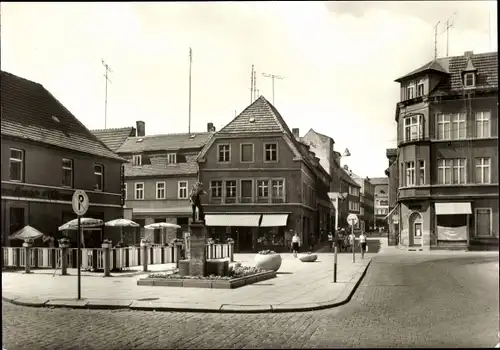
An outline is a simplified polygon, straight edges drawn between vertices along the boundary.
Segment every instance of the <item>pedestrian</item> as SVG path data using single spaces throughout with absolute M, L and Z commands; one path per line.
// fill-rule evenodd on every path
M 348 236 L 349 240 L 350 248 L 351 250 L 355 249 L 355 238 L 356 238 L 354 233 L 352 231 L 351 234 Z
M 333 236 L 332 232 L 329 232 L 328 235 L 328 243 L 330 247 L 330 248 L 332 251 L 334 246 L 333 241 Z
M 292 238 L 292 249 L 293 255 L 296 259 L 299 249 L 300 245 L 300 238 L 297 233 L 296 231 Z
M 359 241 L 361 246 L 361 258 L 364 258 L 364 253 L 365 255 L 367 245 L 366 242 L 366 237 L 363 231 L 361 231 L 361 233 L 359 237 Z

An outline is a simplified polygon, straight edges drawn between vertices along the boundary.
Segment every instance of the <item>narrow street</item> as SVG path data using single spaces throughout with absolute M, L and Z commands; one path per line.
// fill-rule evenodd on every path
M 498 275 L 499 271 L 498 256 L 437 255 L 410 252 L 402 254 L 376 256 L 351 302 L 338 308 L 314 312 L 277 314 L 214 314 L 73 310 L 19 307 L 3 302 L 3 340 L 5 349 L 70 348 L 75 347 L 93 349 L 116 348 L 308 348 L 347 347 L 493 347 L 498 343 L 499 319 Z

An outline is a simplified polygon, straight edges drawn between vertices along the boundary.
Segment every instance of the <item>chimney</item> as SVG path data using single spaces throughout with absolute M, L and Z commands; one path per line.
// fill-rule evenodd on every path
M 300 137 L 299 134 L 300 136 L 299 132 L 299 128 L 293 128 L 292 131 L 292 133 L 295 138 L 299 138 Z
M 344 170 L 348 171 L 349 170 L 348 165 L 345 165 L 343 166 Z
M 208 122 L 210 123 L 207 123 L 207 132 L 215 132 L 216 130 L 212 122 Z
M 136 135 L 138 137 L 144 137 L 145 135 L 145 122 L 143 121 L 136 121 L 136 130 L 137 128 Z
M 465 51 L 464 54 L 465 57 L 468 58 L 472 56 L 473 56 L 473 51 Z

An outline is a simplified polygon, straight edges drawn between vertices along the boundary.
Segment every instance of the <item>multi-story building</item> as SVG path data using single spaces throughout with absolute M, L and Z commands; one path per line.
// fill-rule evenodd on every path
M 360 225 L 360 229 L 364 231 L 371 231 L 373 227 L 374 223 L 374 190 L 375 188 L 368 177 L 362 177 L 353 173 L 351 177 L 360 187 L 360 194 L 359 198 L 360 206 L 359 217 Z
M 125 183 L 124 187 L 125 209 L 130 219 L 142 226 L 157 222 L 165 222 L 177 224 L 181 226 L 180 230 L 168 228 L 163 230 L 140 230 L 142 237 L 146 236 L 155 243 L 163 244 L 180 235 L 182 231 L 187 231 L 192 211 L 188 198 L 191 188 L 198 180 L 198 166 L 195 158 L 215 130 L 212 123 L 208 123 L 206 132 L 153 135 L 146 135 L 145 122 L 137 121 L 136 133 L 131 135 L 135 128 L 121 128 L 119 133 L 116 129 L 98 130 L 93 132 L 104 141 L 115 147 L 118 154 L 129 161 L 125 166 Z M 140 237 L 136 235 L 133 239 L 137 242 Z
M 72 195 L 76 189 L 84 190 L 89 198 L 90 206 L 85 216 L 108 221 L 123 216 L 121 186 L 121 171 L 124 160 L 103 144 L 67 109 L 48 91 L 41 84 L 1 71 L 1 104 L 2 168 L 1 174 L 2 188 L 2 245 L 18 245 L 23 242 L 8 240 L 7 236 L 29 224 L 43 233 L 56 239 L 61 237 L 58 227 L 76 217 L 72 209 Z M 85 234 L 85 246 L 90 247 L 100 246 L 104 236 L 116 243 L 120 240 L 119 230 L 107 227 L 94 229 Z M 69 234 L 70 240 L 76 244 L 76 235 Z M 36 240 L 33 244 L 38 245 L 42 240 Z
M 341 228 L 348 228 L 347 217 L 350 213 L 360 215 L 360 186 L 351 178 L 349 170 L 341 167 L 341 161 L 342 155 L 334 150 L 334 140 L 330 137 L 310 129 L 300 140 L 307 144 L 320 160 L 320 162 L 323 167 L 331 177 L 329 196 L 335 211 L 331 216 L 331 220 L 329 224 L 329 231 Z M 343 156 L 349 156 L 348 149 Z M 297 131 L 298 134 L 298 129 L 292 129 Z M 357 228 L 360 227 L 358 223 Z
M 370 181 L 374 188 L 374 212 L 375 222 L 374 226 L 375 230 L 380 231 L 387 231 L 387 220 L 386 218 L 389 213 L 389 181 L 387 177 L 382 177 L 380 178 L 371 178 Z
M 398 127 L 399 199 L 399 212 L 400 246 L 420 249 L 439 248 L 460 248 L 490 245 L 498 249 L 498 86 L 498 52 L 477 54 L 466 52 L 462 56 L 439 58 L 396 80 L 401 85 L 401 100 L 396 107 L 396 120 Z
M 260 96 L 238 116 L 213 136 L 199 154 L 198 159 L 200 180 L 208 191 L 208 195 L 202 197 L 206 213 L 206 223 L 212 236 L 220 236 L 224 238 L 229 234 L 235 241 L 236 251 L 253 251 L 267 247 L 276 250 L 288 250 L 293 231 L 299 233 L 305 246 L 309 246 L 312 236 L 327 228 L 331 207 L 327 192 L 330 182 L 330 177 L 306 144 L 300 142 L 290 130 L 280 114 L 264 97 Z
M 398 244 L 399 232 L 399 222 L 398 199 L 399 173 L 397 157 L 398 158 L 398 148 L 386 149 L 386 155 L 388 159 L 389 165 L 385 172 L 385 173 L 388 178 L 388 192 L 389 210 L 389 214 L 386 216 L 388 225 L 388 243 L 390 246 L 394 246 Z

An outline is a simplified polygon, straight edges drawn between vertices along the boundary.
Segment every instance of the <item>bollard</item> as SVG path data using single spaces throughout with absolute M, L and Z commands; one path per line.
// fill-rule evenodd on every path
M 112 276 L 110 274 L 111 267 L 110 269 L 111 261 L 110 256 L 111 248 L 111 244 L 109 243 L 102 243 L 103 254 L 104 276 L 104 277 L 108 277 Z
M 24 241 L 23 246 L 25 249 L 25 273 L 29 274 L 30 272 L 31 274 L 30 268 L 31 270 L 31 248 L 32 244 L 29 242 L 25 242 Z
M 143 266 L 143 272 L 147 272 L 148 270 L 148 244 L 146 243 L 142 243 L 141 241 L 142 254 L 141 258 Z
M 234 262 L 234 242 L 229 242 L 229 248 L 230 258 L 230 262 Z
M 334 283 L 338 282 L 337 281 L 337 257 L 338 249 L 336 243 L 334 246 L 334 269 L 333 273 Z
M 68 275 L 67 269 L 68 267 L 68 261 L 66 258 L 68 254 L 68 246 L 64 245 L 62 245 L 61 248 L 61 275 L 66 276 L 64 275 Z

